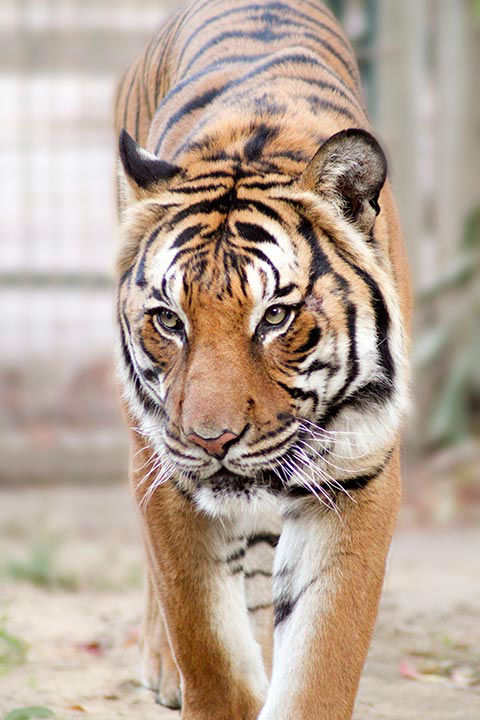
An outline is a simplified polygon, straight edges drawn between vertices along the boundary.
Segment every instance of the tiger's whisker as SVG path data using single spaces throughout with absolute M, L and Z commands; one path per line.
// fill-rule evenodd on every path
M 356 431 L 348 431 L 328 430 L 321 427 L 315 423 L 305 418 L 301 418 L 300 421 L 301 423 L 305 423 L 315 428 L 321 433 L 328 435 L 334 435 L 338 434 L 355 436 L 368 437 L 368 433 L 363 433 Z
M 314 492 L 310 485 L 308 477 L 304 471 L 297 466 L 294 462 L 289 459 L 284 458 L 284 462 L 296 475 L 300 474 L 300 482 L 303 478 L 303 484 L 314 493 L 317 498 L 320 499 L 316 492 Z M 322 500 L 323 504 L 334 509 L 338 514 L 338 510 L 334 502 L 328 493 L 324 489 L 317 485 L 316 484 L 316 489 L 320 491 L 327 500 L 328 501 L 328 505 Z
M 296 456 L 313 471 L 321 477 L 323 482 L 333 489 L 336 489 L 344 493 L 353 502 L 357 502 L 355 498 L 343 487 L 339 481 L 333 478 L 316 466 L 305 452 L 300 449 L 301 454 Z
M 299 440 L 298 443 L 300 443 L 304 446 L 308 448 L 324 462 L 331 467 L 341 472 L 345 472 L 351 474 L 356 474 L 358 471 L 338 466 L 330 461 L 313 447 L 304 440 Z M 342 458 L 346 461 L 357 458 L 353 458 L 347 457 L 349 458 Z

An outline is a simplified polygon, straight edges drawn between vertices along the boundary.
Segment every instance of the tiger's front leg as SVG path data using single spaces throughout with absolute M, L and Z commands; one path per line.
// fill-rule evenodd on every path
M 174 658 L 179 670 L 182 694 L 182 720 L 256 720 L 266 694 L 267 681 L 260 650 L 251 633 L 243 589 L 243 575 L 232 571 L 230 559 L 238 557 L 239 549 L 245 541 L 228 523 L 212 519 L 197 511 L 188 499 L 179 494 L 171 484 L 159 487 L 146 504 L 141 502 L 143 493 L 140 488 L 137 493 L 152 585 L 158 598 Z
M 275 608 L 275 630 L 273 676 L 266 703 L 258 720 L 350 720 L 360 677 L 371 638 L 383 582 L 386 560 L 399 504 L 400 480 L 398 461 L 392 459 L 387 469 L 362 490 L 355 492 L 353 501 L 344 496 L 337 498 L 338 516 L 333 510 L 320 507 L 311 500 L 293 503 L 287 511 L 275 561 L 274 586 Z
M 181 700 L 180 679 L 177 666 L 173 657 L 164 620 L 162 616 L 159 601 L 149 572 L 147 571 L 144 615 L 142 624 L 141 639 L 142 661 L 142 673 L 144 685 L 153 691 L 158 703 L 173 709 L 181 708 Z

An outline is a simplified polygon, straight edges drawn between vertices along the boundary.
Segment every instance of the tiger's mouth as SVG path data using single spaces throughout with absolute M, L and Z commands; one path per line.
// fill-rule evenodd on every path
M 228 466 L 231 464 L 220 460 L 221 466 L 208 476 L 194 471 L 188 471 L 183 473 L 199 489 L 208 489 L 214 494 L 220 493 L 238 495 L 248 495 L 253 493 L 257 490 L 265 490 L 277 495 L 287 491 L 293 474 L 293 465 L 295 454 L 299 449 L 294 441 L 282 455 L 274 459 L 266 460 L 264 464 L 250 468 L 246 465 L 237 471 Z
M 285 485 L 280 474 L 273 469 L 266 470 L 258 472 L 254 475 L 242 475 L 232 472 L 225 468 L 222 468 L 212 475 L 200 482 L 201 486 L 210 490 L 215 494 L 221 492 L 226 492 L 236 495 L 245 495 L 258 489 L 262 489 L 270 491 L 275 494 L 279 494 L 285 489 Z
M 222 457 L 211 455 L 199 450 L 186 445 L 181 437 L 174 436 L 172 432 L 165 433 L 163 441 L 172 475 L 179 473 L 184 479 L 198 488 L 213 488 L 226 487 L 239 488 L 243 486 L 270 488 L 278 492 L 285 483 L 289 481 L 291 474 L 288 469 L 292 464 L 297 442 L 301 435 L 301 428 L 298 422 L 290 422 L 271 438 L 266 435 L 254 438 L 251 444 L 236 442 Z M 248 424 L 240 439 L 245 436 L 250 426 Z M 266 438 L 269 444 L 264 445 Z

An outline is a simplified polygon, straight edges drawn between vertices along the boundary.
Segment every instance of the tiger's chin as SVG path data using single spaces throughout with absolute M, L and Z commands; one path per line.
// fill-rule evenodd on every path
M 201 511 L 213 516 L 235 518 L 250 514 L 263 513 L 277 503 L 285 488 L 281 479 L 273 469 L 255 473 L 246 471 L 246 474 L 240 474 L 223 467 L 206 478 L 195 477 L 191 475 L 187 478 L 183 476 L 182 480 L 175 481 L 179 491 L 192 500 Z

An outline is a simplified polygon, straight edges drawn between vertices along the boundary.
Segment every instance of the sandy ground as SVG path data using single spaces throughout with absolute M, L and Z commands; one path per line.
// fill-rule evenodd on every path
M 160 708 L 138 681 L 139 656 L 137 642 L 142 603 L 142 576 L 140 546 L 130 503 L 125 488 L 91 489 L 72 488 L 63 490 L 0 491 L 0 718 L 16 707 L 44 706 L 52 710 L 57 720 L 92 719 L 175 720 L 179 714 Z M 400 525 L 394 544 L 379 621 L 359 691 L 354 720 L 480 720 L 480 529 L 408 529 Z

